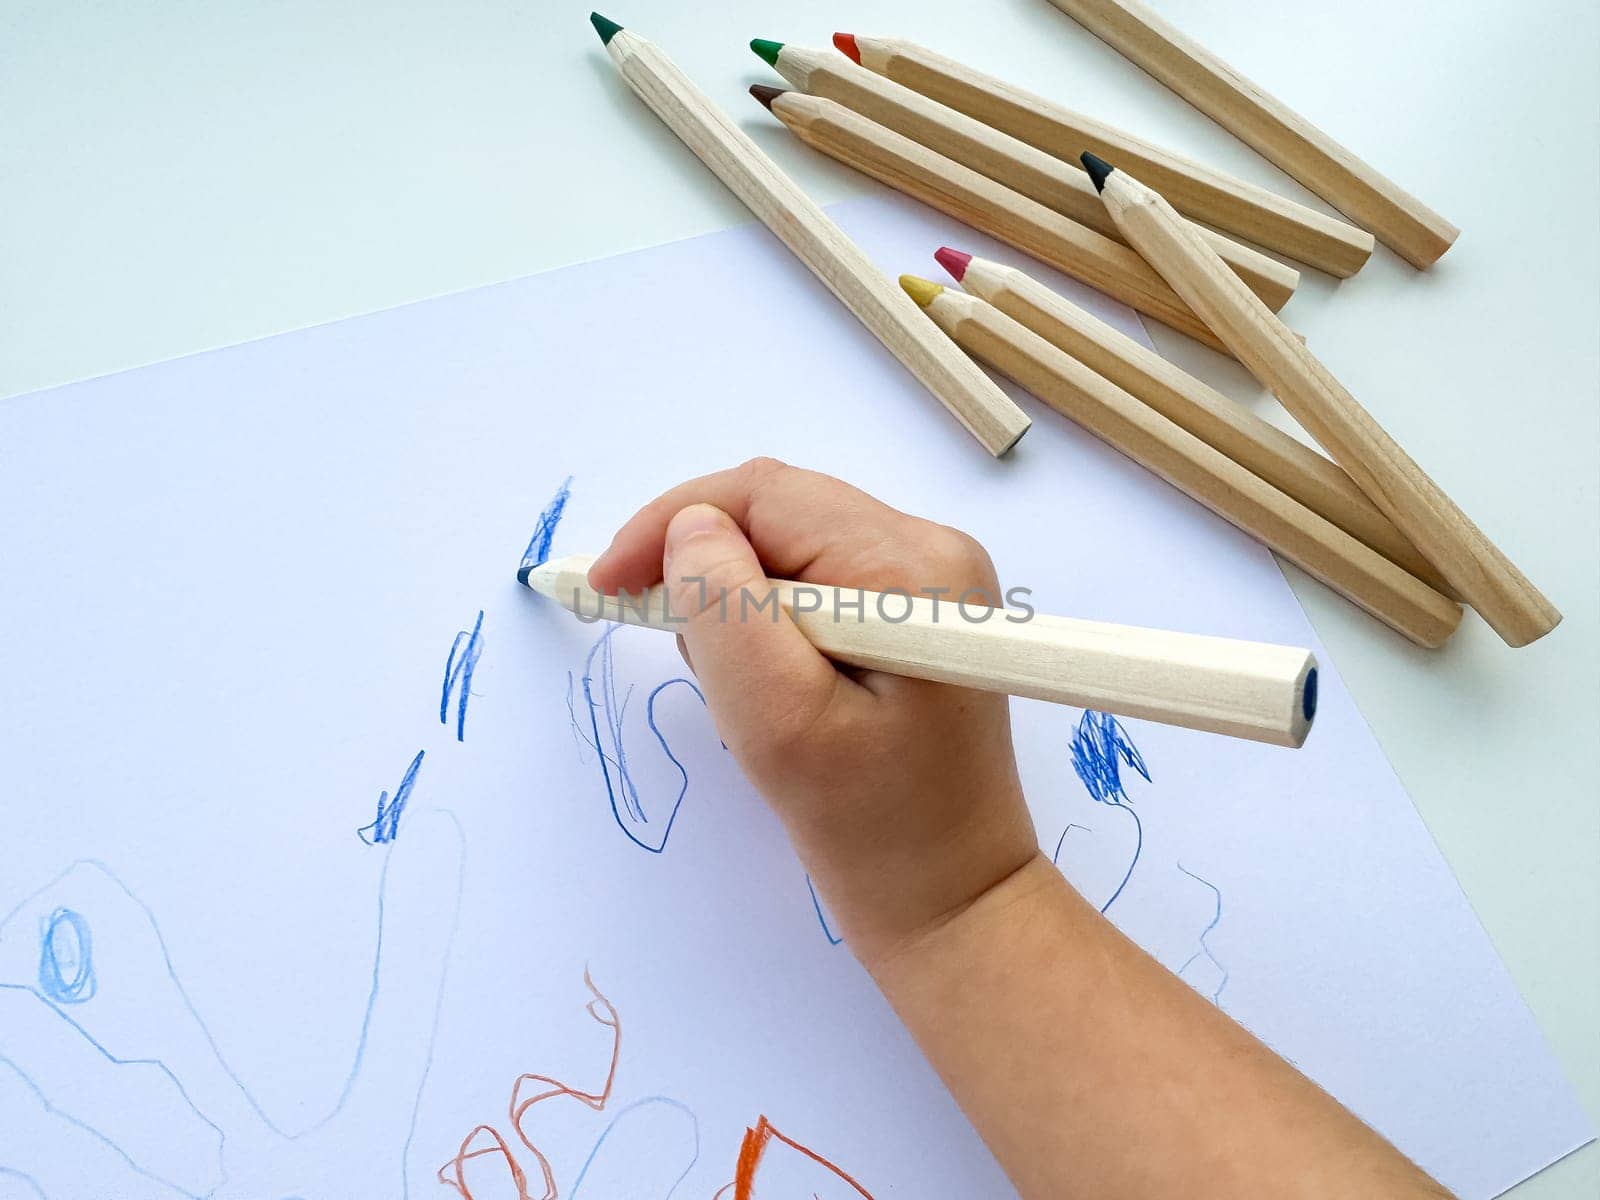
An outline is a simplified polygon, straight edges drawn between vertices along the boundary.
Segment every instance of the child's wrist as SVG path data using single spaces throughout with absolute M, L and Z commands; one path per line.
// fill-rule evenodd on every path
M 1021 922 L 1035 920 L 1042 908 L 1057 907 L 1061 890 L 1071 891 L 1055 866 L 1038 851 L 978 891 L 892 937 L 873 940 L 856 949 L 856 957 L 886 991 L 892 979 L 919 972 L 927 964 L 974 940 L 1003 939 Z

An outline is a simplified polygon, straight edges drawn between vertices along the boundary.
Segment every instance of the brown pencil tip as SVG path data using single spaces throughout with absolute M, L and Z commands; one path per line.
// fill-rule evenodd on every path
M 774 100 L 785 93 L 789 89 L 784 89 L 762 84 L 753 84 L 749 90 L 751 95 L 770 111 Z

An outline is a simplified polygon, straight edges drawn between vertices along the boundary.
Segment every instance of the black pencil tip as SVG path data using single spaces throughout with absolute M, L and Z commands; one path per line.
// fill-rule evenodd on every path
M 1098 192 L 1103 191 L 1105 181 L 1114 169 L 1111 165 L 1092 153 L 1086 151 L 1081 154 L 1080 160 Z
M 597 12 L 592 12 L 590 17 L 591 23 L 600 37 L 603 45 L 609 45 L 615 34 L 621 31 L 623 27 L 605 17 Z
M 766 107 L 770 112 L 774 100 L 785 93 L 787 89 L 783 89 L 762 84 L 756 84 L 749 87 L 750 94 Z
M 530 575 L 536 564 L 529 563 L 521 566 L 517 573 L 517 577 L 520 584 L 528 587 Z

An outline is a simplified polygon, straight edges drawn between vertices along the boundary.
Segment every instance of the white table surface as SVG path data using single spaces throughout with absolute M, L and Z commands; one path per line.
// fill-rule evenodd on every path
M 1293 7 L 1263 0 L 1158 0 L 1162 13 L 1452 219 L 1465 233 L 1435 269 L 1418 275 L 1383 248 L 1357 277 L 1338 286 L 1311 271 L 1285 314 L 1390 429 L 1567 614 L 1545 641 L 1513 653 L 1473 616 L 1443 652 L 1415 651 L 1313 581 L 1290 570 L 1293 585 L 1592 1114 L 1600 1118 L 1600 225 L 1600 11 L 1592 0 L 1358 0 Z M 535 0 L 233 4 L 170 0 L 121 5 L 18 0 L 0 15 L 0 390 L 2 397 L 725 227 L 748 216 L 623 89 L 578 6 Z M 801 147 L 742 94 L 750 82 L 779 82 L 744 46 L 752 35 L 823 46 L 834 28 L 909 37 L 1306 202 L 1317 201 L 1042 1 L 619 0 L 610 15 L 658 41 L 823 203 L 875 187 Z M 1593 1145 L 1515 1191 L 1518 1200 L 1596 1195 L 1600 1153 Z M 1239 398 L 1272 408 L 1242 372 L 1157 326 L 1159 348 Z

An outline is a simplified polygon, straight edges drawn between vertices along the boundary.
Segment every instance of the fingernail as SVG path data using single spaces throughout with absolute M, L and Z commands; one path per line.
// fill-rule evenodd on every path
M 709 504 L 696 504 L 683 509 L 672 518 L 666 531 L 665 544 L 666 553 L 670 556 L 676 547 L 696 534 L 726 531 L 731 519 L 721 510 Z

